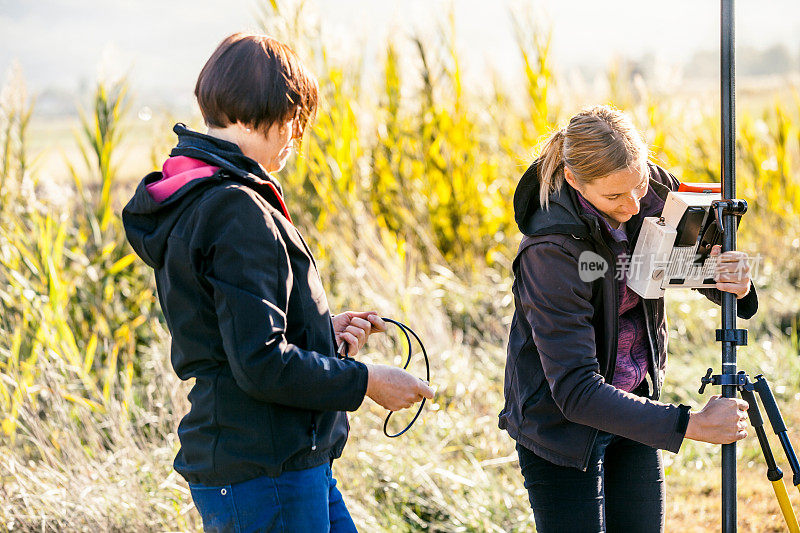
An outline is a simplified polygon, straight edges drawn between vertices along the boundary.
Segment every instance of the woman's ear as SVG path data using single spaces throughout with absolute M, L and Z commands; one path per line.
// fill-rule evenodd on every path
M 576 190 L 580 190 L 577 181 L 574 176 L 570 169 L 566 165 L 563 167 L 565 180 L 572 188 Z
M 236 126 L 238 130 L 241 135 L 249 134 L 252 132 L 252 128 L 248 125 L 245 124 L 240 121 L 236 121 Z

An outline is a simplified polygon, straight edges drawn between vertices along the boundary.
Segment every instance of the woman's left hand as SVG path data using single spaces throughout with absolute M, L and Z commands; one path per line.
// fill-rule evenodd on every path
M 750 289 L 751 280 L 750 275 L 749 257 L 746 252 L 740 251 L 730 251 L 721 253 L 721 245 L 715 245 L 712 249 L 711 256 L 718 256 L 714 279 L 715 279 L 717 289 L 735 294 L 739 300 L 747 295 Z
M 359 312 L 348 311 L 332 317 L 335 335 L 336 346 L 340 347 L 342 342 L 346 342 L 348 346 L 348 356 L 355 356 L 363 345 L 365 344 L 369 335 L 374 332 L 386 332 L 386 324 L 375 311 Z

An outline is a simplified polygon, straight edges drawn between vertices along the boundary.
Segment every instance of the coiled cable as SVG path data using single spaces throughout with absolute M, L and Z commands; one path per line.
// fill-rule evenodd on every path
M 400 328 L 406 339 L 408 347 L 407 356 L 405 363 L 401 369 L 405 370 L 408 368 L 413 353 L 412 348 L 411 336 L 413 336 L 421 348 L 425 366 L 426 377 L 425 378 L 426 384 L 430 384 L 430 370 L 429 359 L 423 343 L 418 335 L 408 326 L 400 322 L 390 318 L 382 317 L 383 321 L 391 323 Z M 388 427 L 389 421 L 394 412 L 390 411 L 385 420 L 383 428 L 384 434 L 390 438 L 395 438 L 400 436 L 407 432 L 414 424 L 421 414 L 427 399 L 423 397 L 418 408 L 416 413 L 411 421 L 405 428 L 398 432 L 393 434 L 389 434 Z M 350 359 L 347 355 L 347 343 L 343 342 L 337 355 L 341 358 Z

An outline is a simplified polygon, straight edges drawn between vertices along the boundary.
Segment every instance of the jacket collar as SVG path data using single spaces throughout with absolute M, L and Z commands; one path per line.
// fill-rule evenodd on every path
M 283 192 L 280 183 L 273 176 L 269 174 L 254 160 L 244 155 L 237 144 L 191 130 L 184 123 L 177 123 L 172 130 L 178 135 L 178 143 L 170 153 L 170 157 L 179 156 L 187 156 L 221 168 L 237 177 L 255 182 L 266 181 L 271 183 L 282 196 Z

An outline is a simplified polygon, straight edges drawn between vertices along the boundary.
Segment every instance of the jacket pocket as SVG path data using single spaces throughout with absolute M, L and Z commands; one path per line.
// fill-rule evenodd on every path
M 525 417 L 527 412 L 534 410 L 536 405 L 540 402 L 545 394 L 549 394 L 549 388 L 542 372 L 535 378 L 525 390 L 521 396 L 524 398 L 521 405 L 523 420 Z

